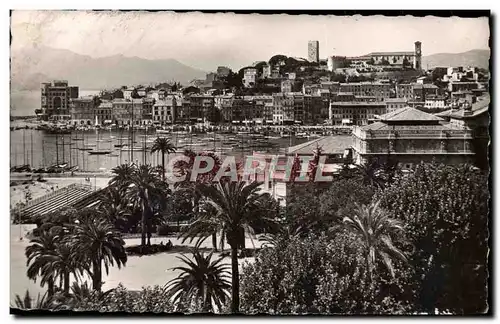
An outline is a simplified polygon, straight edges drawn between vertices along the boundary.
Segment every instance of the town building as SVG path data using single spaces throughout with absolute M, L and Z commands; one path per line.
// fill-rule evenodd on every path
M 458 128 L 451 124 L 445 124 L 442 118 L 411 107 L 405 107 L 378 117 L 379 121 L 363 127 L 354 127 L 353 132 L 353 156 L 356 164 L 362 164 L 373 158 L 386 159 L 390 157 L 399 163 L 403 170 L 412 168 L 416 164 L 422 162 L 436 162 L 449 164 L 474 162 L 474 153 L 472 149 L 472 143 L 473 139 L 471 131 Z
M 70 100 L 78 98 L 79 94 L 79 88 L 75 86 L 69 86 L 68 81 L 62 80 L 55 80 L 51 83 L 41 83 L 41 111 L 39 115 L 41 119 L 45 120 L 56 121 L 69 120 L 71 119 L 70 106 Z
M 313 40 L 315 41 L 309 41 L 308 44 L 308 61 L 311 62 L 319 63 L 319 41 Z
M 112 99 L 112 109 L 114 120 L 116 125 L 121 126 L 132 125 L 132 117 L 134 116 L 132 113 L 132 107 L 133 109 L 132 101 L 128 99 Z
M 400 83 L 396 85 L 396 94 L 397 98 L 404 98 L 408 100 L 413 98 L 413 84 L 409 83 Z
M 336 70 L 336 69 L 348 67 L 347 66 L 350 64 L 345 56 L 329 56 L 327 60 L 327 69 L 332 72 Z
M 132 99 L 132 93 L 134 92 L 135 88 L 133 87 L 127 87 L 127 88 L 122 90 L 123 94 L 123 99 L 130 100 Z
M 422 49 L 422 45 L 420 41 L 414 42 L 414 51 L 392 52 L 374 52 L 358 57 L 349 57 L 348 60 L 361 62 L 361 61 L 369 63 L 371 65 L 378 65 L 395 66 L 403 68 L 412 68 L 416 70 L 421 70 Z
M 478 89 L 479 85 L 477 82 L 450 82 L 448 85 L 448 91 L 454 93 L 452 92 L 456 92 L 465 91 Z
M 441 109 L 441 110 L 446 108 L 446 98 L 443 96 L 429 96 L 425 98 L 424 108 L 429 109 Z
M 142 100 L 143 104 L 142 111 L 142 125 L 151 125 L 153 122 L 153 106 L 155 103 L 155 99 L 151 98 L 143 98 Z
M 79 97 L 81 98 L 70 99 L 70 105 L 71 123 L 74 125 L 93 125 L 95 118 L 95 112 L 96 104 L 98 104 L 98 98 L 92 96 Z
M 248 68 L 244 70 L 243 85 L 247 88 L 251 88 L 255 86 L 256 85 L 257 75 L 257 69 L 253 68 Z
M 387 98 L 385 101 L 386 106 L 386 110 L 385 113 L 388 113 L 397 110 L 406 106 L 407 106 L 407 102 L 405 98 Z
M 267 64 L 262 67 L 262 78 L 267 79 L 265 78 L 270 78 L 271 76 L 272 67 L 268 64 Z
M 476 166 L 483 169 L 489 168 L 489 159 L 488 161 L 490 139 L 489 128 L 491 120 L 491 117 L 489 113 L 490 97 L 488 93 L 475 99 L 471 102 L 467 101 L 458 106 L 443 112 L 434 114 L 450 122 L 450 124 L 457 128 L 470 131 L 473 137 L 472 147 L 475 153 L 475 157 L 474 161 Z
M 301 120 L 303 124 L 315 125 L 316 124 L 321 124 L 328 119 L 329 100 L 323 98 L 317 94 L 311 95 L 304 95 L 303 119 Z
M 426 98 L 429 97 L 436 97 L 438 94 L 439 89 L 436 85 L 432 84 L 423 84 L 413 83 L 412 85 L 413 93 L 411 98 L 412 100 L 421 102 L 425 102 Z
M 190 105 L 190 114 L 189 118 L 191 121 L 204 122 L 213 122 L 217 121 L 218 114 L 215 105 L 214 96 L 206 95 L 202 95 L 194 94 L 189 97 Z
M 113 123 L 116 119 L 114 115 L 113 109 L 113 105 L 112 101 L 106 100 L 107 101 L 102 100 L 99 105 L 99 106 L 95 108 L 95 117 L 98 125 L 108 125 Z M 92 124 L 94 124 L 94 121 L 92 121 Z
M 281 93 L 273 94 L 273 106 L 274 110 L 273 117 L 273 124 L 284 124 L 289 125 L 297 123 L 301 123 L 304 119 L 304 95 L 299 92 L 297 93 Z
M 392 85 L 390 83 L 376 82 L 359 82 L 355 83 L 340 83 L 339 88 L 339 92 L 346 93 L 353 93 L 356 97 L 361 96 L 367 96 L 374 97 L 376 101 L 383 101 L 391 96 Z
M 153 123 L 161 125 L 171 124 L 176 121 L 175 117 L 176 107 L 177 107 L 176 100 L 174 96 L 170 95 L 163 100 L 155 102 L 153 106 Z
M 329 124 L 337 126 L 360 126 L 367 125 L 376 121 L 377 116 L 384 114 L 386 109 L 386 105 L 385 102 L 335 102 L 331 101 L 329 108 Z
M 260 119 L 262 124 L 271 123 L 272 123 L 273 100 L 273 99 L 272 95 L 257 95 L 253 97 L 254 103 L 254 108 L 256 112 L 254 118 L 259 119 Z
M 284 93 L 289 93 L 293 91 L 293 89 L 295 82 L 294 80 L 286 79 L 281 82 L 281 92 Z

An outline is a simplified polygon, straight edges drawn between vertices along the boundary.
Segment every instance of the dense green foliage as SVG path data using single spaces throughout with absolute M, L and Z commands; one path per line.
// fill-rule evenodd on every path
M 412 176 L 399 182 L 381 194 L 382 204 L 392 215 L 405 223 L 408 239 L 413 243 L 415 251 L 409 262 L 416 271 L 416 279 L 420 286 L 418 298 L 423 310 L 433 312 L 434 308 L 455 313 L 473 313 L 486 311 L 487 285 L 488 221 L 488 205 L 489 195 L 487 175 L 475 170 L 470 165 L 450 166 L 423 164 L 417 167 Z

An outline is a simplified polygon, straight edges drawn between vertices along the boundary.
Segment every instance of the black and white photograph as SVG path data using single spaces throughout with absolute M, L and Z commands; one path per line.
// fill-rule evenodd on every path
M 33 314 L 123 314 L 310 315 L 491 315 L 492 170 L 491 155 L 492 118 L 490 101 L 492 36 L 490 11 L 431 14 L 331 13 L 102 10 L 20 10 L 10 10 L 10 177 L 10 288 L 10 313 L 17 316 Z

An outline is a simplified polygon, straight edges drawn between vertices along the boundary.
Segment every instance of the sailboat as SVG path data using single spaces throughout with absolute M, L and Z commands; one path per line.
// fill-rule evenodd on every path
M 98 137 L 97 142 L 97 148 L 96 150 L 88 151 L 90 155 L 103 155 L 110 154 L 111 152 L 111 150 L 100 150 L 98 145 L 100 141 L 99 139 L 99 135 L 100 133 L 98 130 L 97 132 Z M 96 124 L 97 122 L 97 116 L 96 118 Z

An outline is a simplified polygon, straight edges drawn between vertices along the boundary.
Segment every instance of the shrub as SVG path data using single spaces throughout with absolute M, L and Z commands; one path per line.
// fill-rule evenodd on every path
M 167 236 L 172 234 L 173 232 L 173 228 L 167 224 L 162 224 L 158 226 L 157 227 L 157 234 L 160 236 Z
M 138 255 L 138 256 L 155 254 L 169 251 L 172 249 L 172 245 L 169 245 L 168 243 L 164 245 L 159 244 L 155 244 L 143 246 L 139 245 L 125 247 L 125 248 L 127 255 L 131 256 Z
M 393 300 L 401 295 L 401 291 L 392 287 L 398 282 L 392 282 L 382 285 L 380 276 L 370 288 L 365 280 L 365 259 L 355 238 L 348 232 L 341 230 L 332 239 L 322 236 L 311 236 L 305 239 L 295 237 L 279 241 L 275 248 L 265 248 L 260 251 L 254 263 L 244 265 L 241 277 L 241 311 L 249 313 L 290 314 L 323 313 L 384 313 L 389 314 L 394 311 L 405 312 L 409 310 L 398 304 L 391 309 L 384 307 L 382 301 Z M 389 284 L 392 289 L 381 289 Z M 397 273 L 406 276 L 403 272 Z
M 76 308 L 76 310 L 85 311 L 118 312 L 155 312 L 153 313 L 173 312 L 173 308 L 165 291 L 164 288 L 158 286 L 148 287 L 143 287 L 141 291 L 133 291 L 127 290 L 121 283 L 119 286 L 108 293 L 104 296 L 100 296 L 98 292 L 93 292 L 91 296 L 82 301 Z
M 382 206 L 396 218 L 403 220 L 406 224 L 406 234 L 413 244 L 415 251 L 409 260 L 416 272 L 415 279 L 419 286 L 417 293 L 423 311 L 432 312 L 437 308 L 441 311 L 470 314 L 486 311 L 487 305 L 487 277 L 488 229 L 487 225 L 489 192 L 487 175 L 475 170 L 468 165 L 448 166 L 433 164 L 422 164 L 417 166 L 412 175 L 380 193 Z

